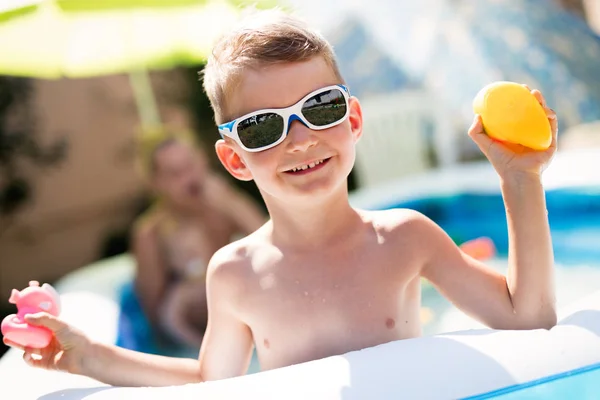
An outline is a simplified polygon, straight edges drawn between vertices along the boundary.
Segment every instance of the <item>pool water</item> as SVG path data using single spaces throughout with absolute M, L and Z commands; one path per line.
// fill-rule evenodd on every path
M 556 261 L 563 265 L 575 265 L 583 263 L 594 263 L 600 265 L 600 187 L 596 188 L 564 189 L 547 191 L 546 199 Z M 420 211 L 435 221 L 456 241 L 461 242 L 481 236 L 489 236 L 497 246 L 500 256 L 506 256 L 508 247 L 507 230 L 503 201 L 500 194 L 463 193 L 458 195 L 417 199 L 391 205 L 385 208 L 405 207 Z
M 463 399 L 464 400 L 482 400 L 491 398 L 505 400 L 518 400 L 536 399 L 557 400 L 570 399 L 587 400 L 598 399 L 599 394 L 598 389 L 598 384 L 600 381 L 600 364 L 596 364 L 571 371 L 544 378 L 534 381 L 508 387 L 497 390 L 484 394 Z
M 546 192 L 547 207 L 556 263 L 557 302 L 559 307 L 600 289 L 600 187 L 579 188 L 550 190 Z M 483 236 L 491 238 L 498 249 L 497 257 L 486 263 L 505 274 L 507 267 L 508 239 L 506 219 L 502 196 L 498 193 L 462 193 L 457 195 L 423 198 L 396 203 L 382 208 L 410 208 L 423 213 L 440 225 L 457 243 Z M 424 334 L 432 334 L 449 331 L 483 327 L 456 309 L 430 285 L 423 284 L 423 310 L 422 314 Z

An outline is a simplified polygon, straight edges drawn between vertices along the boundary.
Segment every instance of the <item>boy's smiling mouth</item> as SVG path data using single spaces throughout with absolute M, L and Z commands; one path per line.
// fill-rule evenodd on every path
M 320 159 L 304 164 L 292 168 L 285 171 L 285 173 L 292 174 L 296 175 L 301 174 L 309 173 L 321 168 L 329 161 L 331 157 L 328 158 Z

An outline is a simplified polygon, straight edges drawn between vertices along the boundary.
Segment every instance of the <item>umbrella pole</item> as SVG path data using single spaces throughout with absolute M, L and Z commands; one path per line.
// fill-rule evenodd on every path
M 147 70 L 143 69 L 140 69 L 129 72 L 129 76 L 130 84 L 131 84 L 141 121 L 142 129 L 147 128 L 152 128 L 160 126 L 161 124 L 160 118 L 156 101 Z

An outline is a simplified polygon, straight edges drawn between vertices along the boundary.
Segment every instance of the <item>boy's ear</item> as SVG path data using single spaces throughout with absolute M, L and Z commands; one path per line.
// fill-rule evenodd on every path
M 251 174 L 244 161 L 240 156 L 232 144 L 220 138 L 215 145 L 216 152 L 219 159 L 222 164 L 229 173 L 238 180 L 249 181 L 253 179 Z
M 361 138 L 363 129 L 363 118 L 362 109 L 359 100 L 355 97 L 351 97 L 349 100 L 349 104 L 350 110 L 349 114 L 348 119 L 350 123 L 351 130 L 356 142 Z

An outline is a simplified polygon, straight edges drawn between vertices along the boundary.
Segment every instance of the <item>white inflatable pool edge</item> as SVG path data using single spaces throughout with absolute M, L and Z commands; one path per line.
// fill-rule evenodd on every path
M 20 358 L 20 352 L 12 350 L 0 360 L 0 379 L 4 393 L 18 393 L 18 399 L 62 400 L 167 399 L 236 399 L 341 399 L 345 400 L 413 398 L 424 399 L 456 399 L 474 395 L 564 372 L 600 362 L 600 291 L 576 304 L 571 305 L 559 324 L 551 330 L 515 331 L 472 330 L 394 342 L 363 350 L 271 371 L 220 381 L 163 388 L 112 388 L 85 377 L 31 369 Z M 82 292 L 63 294 L 64 318 L 78 326 L 97 340 L 112 343 L 115 339 L 118 308 L 115 303 L 98 295 Z

